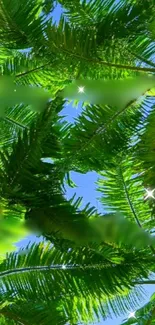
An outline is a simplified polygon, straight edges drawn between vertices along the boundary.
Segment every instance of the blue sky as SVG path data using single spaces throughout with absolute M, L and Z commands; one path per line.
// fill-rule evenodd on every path
M 91 205 L 96 206 L 97 208 L 100 212 L 102 211 L 102 207 L 99 201 L 97 201 L 97 197 L 99 197 L 100 193 L 96 191 L 96 187 L 95 182 L 96 182 L 98 177 L 97 173 L 93 172 L 90 172 L 86 174 L 81 174 L 73 172 L 71 172 L 71 176 L 73 181 L 77 184 L 77 188 L 73 188 L 66 187 L 67 191 L 67 198 L 71 198 L 76 191 L 77 196 L 83 197 L 83 203 L 84 205 L 89 202 L 91 202 Z M 73 122 L 74 118 L 77 117 L 81 110 L 81 109 L 80 105 L 77 109 L 70 104 L 65 106 L 63 111 L 61 113 L 62 115 L 66 115 L 66 119 L 70 122 Z M 102 324 L 109 325 L 119 325 L 127 315 L 126 316 L 124 315 L 123 317 L 119 318 L 116 319 L 114 316 L 113 320 L 109 319 L 100 323 L 100 325 Z M 30 240 L 33 241 L 35 240 L 38 241 L 41 239 L 34 237 L 36 236 L 28 236 L 30 237 L 24 239 L 16 245 L 18 246 L 18 247 L 27 245 L 27 244 Z M 56 22 L 58 22 L 62 11 L 61 6 L 57 6 L 55 10 L 54 11 L 53 17 Z M 146 287 L 148 294 L 146 296 L 146 300 L 143 302 L 145 303 L 147 302 L 150 296 L 153 292 L 154 292 L 155 288 L 152 284 L 152 286 Z

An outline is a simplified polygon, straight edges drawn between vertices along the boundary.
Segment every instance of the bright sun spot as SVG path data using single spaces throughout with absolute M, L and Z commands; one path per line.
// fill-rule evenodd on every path
M 130 312 L 129 316 L 127 317 L 130 318 L 135 318 L 135 312 Z
M 147 189 L 145 189 L 147 193 L 146 194 L 145 200 L 146 199 L 150 197 L 154 199 L 155 199 L 154 194 L 153 196 L 153 191 L 154 193 L 155 189 L 151 190 Z
M 66 266 L 64 265 L 62 265 L 62 269 L 66 269 Z
M 84 93 L 84 86 L 80 86 L 79 88 L 78 86 L 78 93 Z

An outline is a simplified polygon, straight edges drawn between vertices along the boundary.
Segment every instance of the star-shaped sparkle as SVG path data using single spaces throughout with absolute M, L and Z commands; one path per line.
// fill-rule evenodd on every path
M 154 199 L 155 199 L 155 198 L 153 194 L 153 193 L 155 190 L 155 189 L 151 190 L 147 189 L 145 189 L 147 193 L 146 194 L 145 200 L 150 197 Z
M 130 312 L 129 316 L 127 317 L 130 318 L 135 318 L 135 312 Z
M 86 87 L 82 86 L 79 86 L 78 89 L 78 93 L 84 93 L 84 88 Z

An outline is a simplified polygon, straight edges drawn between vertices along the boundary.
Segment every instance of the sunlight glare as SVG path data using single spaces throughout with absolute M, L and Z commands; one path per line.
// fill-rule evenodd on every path
M 78 86 L 78 93 L 84 93 L 84 89 L 85 87 L 84 86 L 80 86 L 79 88 Z
M 155 189 L 151 190 L 147 189 L 145 189 L 147 193 L 146 198 L 145 196 L 145 200 L 150 197 L 154 199 L 155 199 L 154 194 L 153 196 L 153 191 L 154 193 Z
M 135 312 L 130 312 L 129 316 L 127 317 L 130 318 L 135 318 Z

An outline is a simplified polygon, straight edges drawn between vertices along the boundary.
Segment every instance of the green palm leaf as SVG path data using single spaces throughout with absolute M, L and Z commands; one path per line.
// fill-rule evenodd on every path
M 21 133 L 18 138 L 18 141 L 13 143 L 11 152 L 6 150 L 1 153 L 1 158 L 3 161 L 3 172 L 1 169 L 1 177 L 5 177 L 6 172 L 8 176 L 7 183 L 11 182 L 12 186 L 16 186 L 20 184 L 18 180 L 22 176 L 23 172 L 27 168 L 35 168 L 35 162 L 41 164 L 40 159 L 44 157 L 57 156 L 56 152 L 60 150 L 58 142 L 56 138 L 56 130 L 54 135 L 52 132 L 52 127 L 51 123 L 55 118 L 55 107 L 56 103 L 52 102 L 38 118 L 34 120 L 29 129 L 24 128 L 23 134 Z M 20 150 L 21 143 L 23 143 L 23 148 L 24 149 Z M 50 149 L 50 143 L 52 143 L 52 147 Z M 18 161 L 14 158 L 18 156 Z M 62 105 L 61 102 L 58 106 Z M 46 145 L 44 144 L 47 140 Z
M 98 171 L 103 169 L 106 165 L 110 164 L 111 156 L 118 154 L 120 151 L 128 148 L 131 137 L 134 133 L 136 128 L 141 122 L 145 110 L 138 102 L 137 105 L 134 104 L 120 110 L 115 107 L 87 105 L 80 116 L 76 119 L 76 123 L 67 130 L 65 139 L 64 140 L 65 154 L 68 156 L 66 160 L 67 167 L 71 163 L 71 168 L 80 171 L 85 172 L 89 170 L 94 170 Z M 64 169 L 65 167 L 65 161 L 64 163 Z
M 26 5 L 24 1 L 20 2 L 16 1 L 9 2 L 11 1 L 2 1 L 0 11 L 0 34 L 1 44 L 8 48 L 20 49 L 25 48 L 29 48 L 33 46 L 36 42 L 37 38 L 43 38 L 43 30 L 46 24 L 44 21 L 44 17 L 39 16 L 41 7 L 41 1 L 37 1 L 33 0 L 33 1 L 28 1 Z
M 0 317 L 0 323 L 2 319 L 3 319 L 5 323 L 4 324 L 25 324 L 27 325 L 30 321 L 31 323 L 32 324 L 43 324 L 45 325 L 51 323 L 55 324 L 62 325 L 66 324 L 68 320 L 66 316 L 61 310 L 59 306 L 57 308 L 56 303 L 57 302 L 53 301 L 44 302 L 41 300 L 32 300 L 30 299 L 29 301 L 19 300 L 18 302 L 9 304 L 0 310 L 0 315 L 4 315 Z
M 136 223 L 141 226 L 141 225 L 147 229 L 149 229 L 149 223 L 151 220 L 151 210 L 149 206 L 147 200 L 144 205 L 144 201 L 146 192 L 143 185 L 143 171 L 142 167 L 139 163 L 133 162 L 133 158 L 129 156 L 124 157 L 119 157 L 113 160 L 112 166 L 108 169 L 101 172 L 101 177 L 98 181 L 98 189 L 104 196 L 100 199 L 102 203 L 104 208 L 113 212 L 122 212 L 125 216 L 131 220 L 135 220 Z
M 136 311 L 134 317 L 129 318 L 129 319 L 121 324 L 122 325 L 138 324 L 145 325 L 154 324 L 155 306 L 155 294 L 153 294 L 150 299 L 150 301 L 141 308 Z
M 37 299 L 46 305 L 51 302 L 56 300 L 63 309 L 67 318 L 77 321 L 77 319 L 85 321 L 92 318 L 94 313 L 99 308 L 106 316 L 108 305 L 108 300 L 116 296 L 114 307 L 118 304 L 122 307 L 124 311 L 130 306 L 134 304 L 134 294 L 127 298 L 127 306 L 124 302 L 122 294 L 127 297 L 128 291 L 128 287 L 132 286 L 132 281 L 138 277 L 146 277 L 145 266 L 150 264 L 148 257 L 143 253 L 134 257 L 134 254 L 124 254 L 124 261 L 119 265 L 110 262 L 100 255 L 94 254 L 91 250 L 86 248 L 62 253 L 53 247 L 41 243 L 38 245 L 28 246 L 25 251 L 22 249 L 17 253 L 11 253 L 4 262 L 0 265 L 1 297 L 11 303 L 13 298 L 14 303 L 20 299 L 27 301 L 33 298 L 36 304 L 32 309 L 37 307 Z M 14 312 L 18 309 L 18 316 L 25 313 L 19 310 L 21 307 L 19 302 L 19 307 L 12 305 L 8 308 Z M 107 250 L 103 248 L 103 255 L 105 250 L 105 256 L 109 256 Z M 111 304 L 108 308 L 112 308 Z M 38 313 L 38 318 L 41 316 Z

